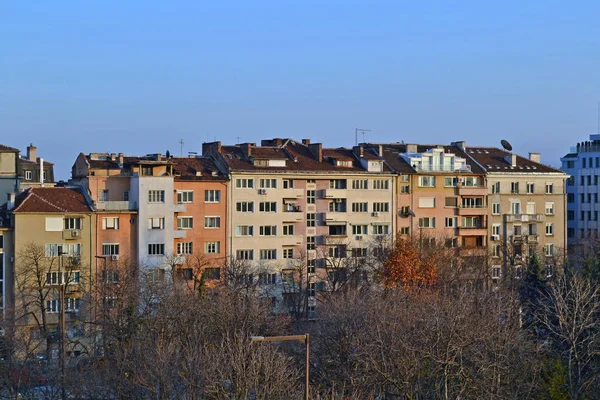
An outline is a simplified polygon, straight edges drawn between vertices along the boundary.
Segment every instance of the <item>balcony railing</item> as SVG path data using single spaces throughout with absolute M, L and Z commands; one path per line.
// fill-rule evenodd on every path
M 103 211 L 118 211 L 137 210 L 137 203 L 134 201 L 96 201 L 95 206 L 96 210 Z

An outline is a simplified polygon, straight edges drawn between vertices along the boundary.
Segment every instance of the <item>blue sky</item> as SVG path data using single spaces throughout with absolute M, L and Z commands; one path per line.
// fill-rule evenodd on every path
M 218 139 L 227 144 L 276 137 L 310 138 L 330 146 L 352 146 L 356 127 L 372 129 L 366 140 L 441 143 L 465 139 L 468 144 L 496 146 L 502 137 L 511 141 L 516 152 L 542 151 L 542 162 L 556 166 L 569 147 L 596 131 L 600 96 L 600 2 L 503 2 L 289 1 L 210 2 L 206 1 L 66 1 L 4 2 L 0 7 L 0 143 L 23 149 L 32 141 L 38 148 L 38 154 L 56 164 L 57 178 L 69 179 L 70 168 L 79 152 L 103 151 L 136 154 L 163 152 L 180 153 L 179 139 L 185 140 L 184 153 L 201 150 L 202 141 Z

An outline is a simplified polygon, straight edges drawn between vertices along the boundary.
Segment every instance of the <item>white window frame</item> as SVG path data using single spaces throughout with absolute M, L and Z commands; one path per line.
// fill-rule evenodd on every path
M 352 182 L 352 189 L 355 190 L 368 190 L 368 179 L 353 179 Z
M 277 211 L 277 202 L 273 202 L 269 201 L 267 202 L 260 202 L 259 205 L 259 212 L 263 212 L 276 213 Z
M 206 229 L 220 229 L 221 227 L 221 217 L 219 216 L 205 216 L 204 227 Z
M 221 190 L 209 189 L 208 189 L 204 191 L 204 202 L 207 203 L 220 203 L 221 199 Z
M 254 250 L 250 249 L 240 249 L 236 251 L 236 260 L 254 260 Z
M 277 179 L 275 178 L 260 178 L 259 181 L 259 188 L 264 189 L 276 189 L 277 187 Z
M 64 230 L 78 230 L 82 229 L 83 222 L 81 217 L 66 217 L 63 222 L 64 226 Z
M 254 187 L 254 179 L 252 178 L 237 178 L 236 181 L 236 188 L 241 189 L 253 189 Z
M 249 237 L 253 236 L 253 230 L 254 226 L 252 225 L 237 225 L 236 228 L 236 236 L 239 237 Z
M 102 246 L 102 256 L 108 256 L 119 255 L 120 253 L 120 244 L 118 243 L 103 243 Z
M 277 258 L 277 250 L 275 249 L 260 249 L 259 253 L 260 257 L 260 260 L 276 260 Z
M 259 226 L 259 236 L 277 236 L 277 225 L 268 225 L 262 226 L 263 225 Z
M 418 185 L 420 187 L 435 187 L 436 185 L 436 181 L 435 176 L 425 175 L 421 175 L 423 176 L 419 176 Z
M 189 216 L 184 216 L 180 217 L 177 217 L 177 229 L 193 229 L 193 217 Z
M 150 204 L 154 204 L 165 203 L 165 190 L 148 190 L 148 203 Z
M 211 241 L 209 242 L 205 242 L 204 245 L 204 253 L 207 254 L 220 254 L 220 241 Z
M 293 259 L 294 257 L 294 249 L 292 248 L 284 248 L 282 251 L 282 258 L 285 259 Z
M 189 203 L 193 203 L 194 198 L 194 194 L 193 190 L 181 190 L 177 192 L 177 202 L 178 204 Z
M 149 218 L 149 229 L 154 230 L 161 230 L 165 228 L 165 218 L 163 217 L 151 217 L 153 218 Z
M 368 211 L 368 202 L 354 202 L 356 203 L 352 203 L 352 212 L 355 213 L 367 213 Z
M 435 217 L 422 217 L 418 219 L 419 228 L 428 229 L 434 229 L 435 227 Z
M 495 202 L 493 203 L 492 204 L 492 215 L 500 215 L 501 213 L 501 203 Z
M 373 185 L 372 185 L 374 190 L 389 190 L 389 180 L 385 179 L 377 179 L 373 180 Z
M 193 254 L 193 242 L 178 242 L 176 245 L 176 249 L 177 255 L 189 255 Z
M 552 223 L 546 223 L 545 230 L 546 237 L 547 236 L 553 236 L 554 234 L 554 224 Z
M 294 234 L 294 225 L 292 224 L 284 224 L 282 227 L 282 235 L 285 236 L 293 236 Z
M 105 230 L 119 230 L 119 217 L 103 217 L 102 220 L 102 229 Z
M 148 256 L 164 256 L 165 254 L 165 244 L 163 243 L 149 243 L 148 246 L 147 253 L 148 251 Z
M 555 213 L 555 207 L 554 202 L 546 202 L 545 205 L 545 214 L 548 215 L 554 215 Z
M 390 226 L 386 224 L 378 224 L 376 225 L 372 225 L 372 231 L 373 235 L 388 235 L 390 231 Z

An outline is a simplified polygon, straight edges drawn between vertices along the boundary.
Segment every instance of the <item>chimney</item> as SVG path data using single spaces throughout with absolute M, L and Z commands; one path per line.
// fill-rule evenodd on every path
M 313 144 L 309 144 L 309 149 L 312 154 L 317 160 L 317 161 L 321 162 L 323 161 L 322 150 L 322 144 L 320 143 L 315 143 Z
M 121 166 L 122 168 L 124 161 L 124 153 L 119 153 L 118 156 L 118 160 L 119 166 Z
M 353 147 L 353 153 L 360 158 L 363 158 L 364 156 L 364 148 L 362 144 L 361 145 Z
M 7 196 L 7 210 L 11 210 L 13 209 L 15 204 L 16 194 L 14 193 L 8 193 Z
M 534 152 L 530 152 L 529 155 L 529 159 L 532 161 L 537 163 L 541 163 L 541 153 Z
M 44 187 L 44 162 L 43 158 L 40 158 L 40 186 L 43 187 Z
M 202 145 L 202 156 L 208 156 L 213 155 L 213 152 L 219 153 L 220 155 L 221 151 L 221 144 L 220 140 L 215 142 L 204 142 Z
M 416 153 L 417 151 L 417 144 L 406 144 L 406 152 L 409 153 Z
M 273 138 L 274 145 L 278 147 L 282 146 L 283 142 L 283 139 L 281 138 L 275 138 L 274 140 Z
M 111 153 L 110 156 L 110 160 L 112 161 L 116 161 L 116 153 Z
M 27 160 L 35 162 L 37 161 L 37 148 L 31 143 L 27 148 Z
M 240 146 L 241 149 L 244 154 L 247 158 L 250 158 L 252 155 L 252 147 L 256 146 L 255 145 L 254 143 L 242 143 Z
M 451 145 L 458 148 L 463 151 L 466 151 L 466 142 L 464 141 L 455 141 L 457 142 L 452 142 Z
M 515 154 L 509 153 L 504 158 L 505 161 L 511 165 L 511 167 L 516 167 L 517 163 L 517 157 Z
M 302 139 L 302 144 L 306 146 L 309 146 L 310 144 L 310 139 Z

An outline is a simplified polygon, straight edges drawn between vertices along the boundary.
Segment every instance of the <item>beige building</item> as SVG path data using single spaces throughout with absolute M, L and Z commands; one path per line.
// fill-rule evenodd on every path
M 10 255 L 4 258 L 4 303 L 6 316 L 15 321 L 17 352 L 23 354 L 44 354 L 50 357 L 58 357 L 60 338 L 64 338 L 64 350 L 66 355 L 75 355 L 88 351 L 88 343 L 82 340 L 84 329 L 84 322 L 92 319 L 92 306 L 90 292 L 94 279 L 93 259 L 94 255 L 94 220 L 89 200 L 79 189 L 62 187 L 58 188 L 31 188 L 11 199 L 2 209 L 2 219 L 4 226 L 3 252 Z

